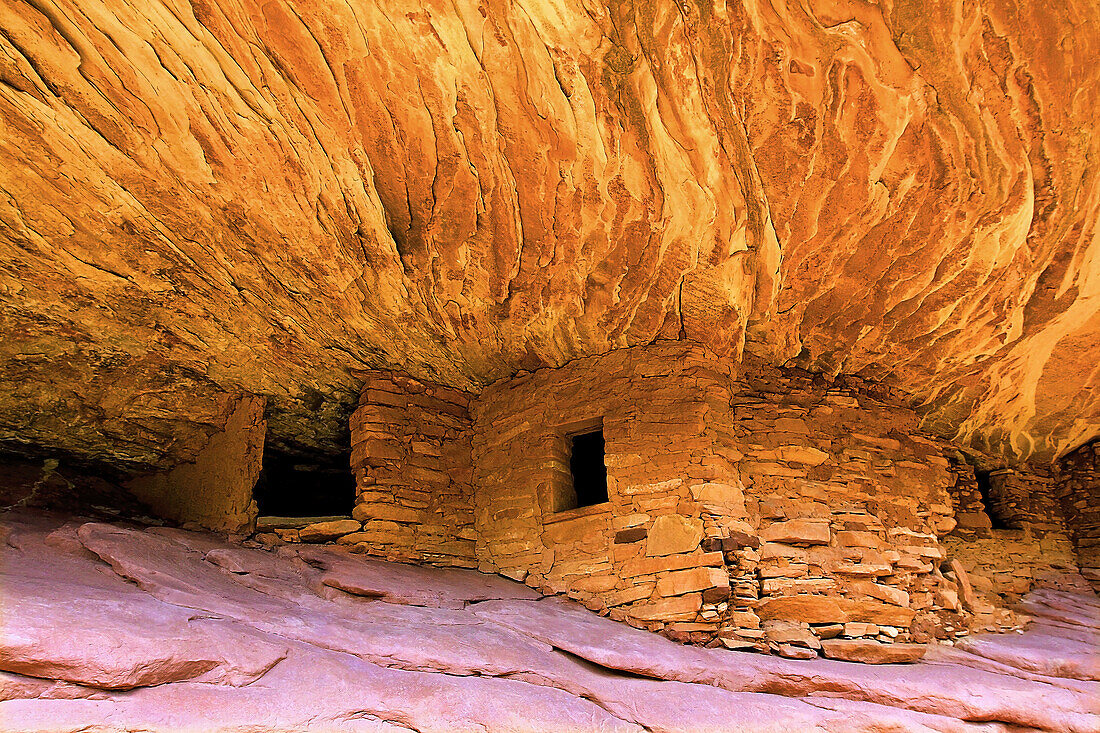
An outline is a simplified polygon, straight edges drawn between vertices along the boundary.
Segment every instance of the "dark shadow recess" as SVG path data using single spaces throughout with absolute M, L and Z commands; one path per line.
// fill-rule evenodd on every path
M 608 502 L 607 475 L 604 458 L 605 444 L 603 433 L 602 429 L 595 431 L 571 436 L 570 453 L 570 470 L 576 497 L 576 507 L 584 507 Z
M 350 455 L 334 457 L 314 458 L 290 455 L 265 447 L 261 473 L 255 487 L 254 492 L 261 516 L 305 517 L 320 516 L 350 516 L 355 503 L 356 493 L 355 479 L 350 467 Z

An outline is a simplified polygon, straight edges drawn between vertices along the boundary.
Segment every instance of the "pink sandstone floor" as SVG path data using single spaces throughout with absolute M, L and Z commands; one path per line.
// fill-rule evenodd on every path
M 920 664 L 875 666 L 824 660 L 798 661 L 739 652 L 690 647 L 605 619 L 559 598 L 543 598 L 526 587 L 495 576 L 379 562 L 321 547 L 285 548 L 278 553 L 242 548 L 212 536 L 163 528 L 127 528 L 51 515 L 13 512 L 0 516 L 0 731 L 638 731 L 1100 731 L 1100 601 L 1094 594 L 1035 589 L 1023 603 L 1035 620 L 1024 634 L 975 637 L 962 648 L 934 647 Z

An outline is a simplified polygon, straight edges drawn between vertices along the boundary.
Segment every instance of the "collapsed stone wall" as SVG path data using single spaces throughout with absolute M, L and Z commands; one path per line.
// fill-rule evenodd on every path
M 1062 459 L 1058 465 L 1059 488 L 1058 494 L 1072 537 L 1082 574 L 1100 589 L 1100 441 L 1094 441 L 1077 449 Z
M 1003 630 L 1017 626 L 1019 621 L 1009 609 L 1040 579 L 1078 570 L 1062 511 L 1057 503 L 1056 476 L 1041 467 L 1004 468 L 988 472 L 985 497 L 974 469 L 959 456 L 953 466 L 955 484 L 950 488 L 956 508 L 957 527 L 944 540 L 944 550 L 960 564 L 956 579 L 970 597 L 969 610 L 975 615 L 969 624 L 971 630 Z

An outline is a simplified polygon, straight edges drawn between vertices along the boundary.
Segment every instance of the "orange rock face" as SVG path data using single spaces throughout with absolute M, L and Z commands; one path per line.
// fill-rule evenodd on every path
M 1094 2 L 883 2 L 588 3 L 542 0 L 512 3 L 203 1 L 166 3 L 4 1 L 0 19 L 0 442 L 34 443 L 133 468 L 164 466 L 195 455 L 244 392 L 266 396 L 272 441 L 325 450 L 337 444 L 362 368 L 393 368 L 472 391 L 513 372 L 660 338 L 693 338 L 733 361 L 747 351 L 772 362 L 870 376 L 909 392 L 933 430 L 1016 459 L 1053 457 L 1100 433 L 1100 262 L 1097 109 L 1100 105 L 1100 9 Z

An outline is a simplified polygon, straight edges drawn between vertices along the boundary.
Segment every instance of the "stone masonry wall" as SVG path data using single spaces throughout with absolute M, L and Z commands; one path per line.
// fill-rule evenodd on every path
M 236 403 L 227 419 L 224 430 L 211 436 L 207 444 L 192 461 L 177 466 L 166 472 L 138 477 L 128 482 L 127 487 L 137 499 L 149 506 L 157 516 L 208 529 L 230 532 L 250 531 L 255 522 L 258 509 L 252 493 L 261 469 L 266 426 L 263 398 L 245 397 Z
M 727 645 L 764 647 L 794 656 L 804 653 L 790 647 L 818 649 L 823 641 L 836 636 L 875 638 L 885 643 L 944 634 L 943 614 L 958 607 L 937 567 L 944 555 L 938 538 L 955 526 L 948 488 L 952 481 L 941 443 L 917 431 L 917 415 L 886 391 L 853 378 L 833 382 L 799 369 L 778 370 L 747 362 L 736 382 L 730 413 L 722 421 L 723 440 L 745 454 L 736 465 L 745 484 L 747 519 L 755 528 L 755 537 L 724 542 L 735 589 L 723 636 Z
M 565 593 L 618 619 L 657 629 L 670 622 L 693 629 L 701 617 L 713 631 L 718 607 L 730 590 L 721 552 L 704 549 L 704 504 L 731 523 L 744 515 L 742 491 L 708 418 L 710 412 L 729 410 L 729 373 L 699 345 L 670 343 L 643 349 L 622 350 L 504 381 L 489 387 L 474 405 L 475 518 L 478 556 L 483 570 L 502 573 L 547 591 Z M 557 511 L 569 503 L 568 435 L 592 426 L 602 420 L 609 501 L 605 504 Z
M 1053 475 L 995 472 L 997 510 L 1017 529 L 993 529 L 973 471 L 953 447 L 918 431 L 918 416 L 895 394 L 855 378 L 829 379 L 796 369 L 778 369 L 746 359 L 737 372 L 693 342 L 660 342 L 612 352 L 500 381 L 477 398 L 395 372 L 370 373 L 351 424 L 358 498 L 352 519 L 328 523 L 326 540 L 389 559 L 467 566 L 506 575 L 547 592 L 565 594 L 610 617 L 692 643 L 772 651 L 791 657 L 843 656 L 843 644 L 878 642 L 904 654 L 896 642 L 956 638 L 978 625 L 1012 627 L 1016 618 L 999 607 L 1046 570 L 1075 567 L 1053 495 Z M 569 466 L 570 436 L 597 429 L 604 435 L 608 502 L 577 508 Z
M 622 350 L 491 385 L 472 407 L 477 554 L 482 570 L 503 573 L 548 591 L 565 593 L 610 616 L 692 642 L 767 649 L 796 656 L 812 653 L 830 636 L 870 637 L 884 642 L 948 636 L 965 628 L 957 583 L 939 570 L 945 558 L 939 538 L 956 527 L 948 488 L 955 483 L 942 443 L 919 433 L 916 415 L 889 394 L 857 380 L 832 383 L 809 373 L 748 363 L 736 376 L 697 344 L 673 342 Z M 567 435 L 603 420 L 609 497 L 607 504 L 559 511 L 561 493 L 569 488 Z
M 1100 441 L 1094 441 L 1079 448 L 1062 459 L 1058 466 L 1058 492 L 1067 523 L 1071 532 L 1082 574 L 1100 590 Z
M 948 490 L 953 502 L 955 526 L 949 536 L 967 540 L 991 536 L 992 521 L 983 500 L 976 473 L 975 468 L 968 463 L 961 452 L 948 452 L 949 468 L 953 478 Z
M 351 417 L 352 465 L 357 481 L 357 498 L 352 520 L 363 523 L 361 528 L 336 540 L 351 546 L 358 551 L 395 560 L 413 560 L 448 566 L 471 567 L 475 565 L 472 505 L 469 395 L 438 385 L 422 382 L 400 373 L 378 371 L 367 377 L 358 407 Z

